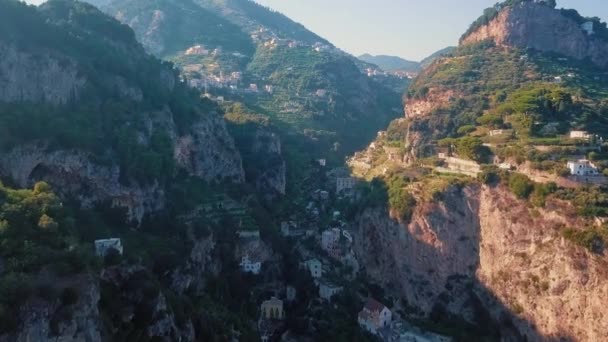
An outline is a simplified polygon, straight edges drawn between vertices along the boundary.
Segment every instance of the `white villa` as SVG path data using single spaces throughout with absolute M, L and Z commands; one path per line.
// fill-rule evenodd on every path
M 576 161 L 571 161 L 567 163 L 567 167 L 569 168 L 572 175 L 581 176 L 598 176 L 599 174 L 598 168 L 592 163 L 588 160 L 583 159 Z
M 392 319 L 392 314 L 390 310 L 384 305 L 375 300 L 376 299 L 369 298 L 366 303 L 363 309 L 359 312 L 358 317 L 358 322 L 361 327 L 369 332 L 373 334 L 378 334 L 378 330 L 390 326 Z
M 306 261 L 304 264 L 305 269 L 308 270 L 313 278 L 321 278 L 322 274 L 322 263 L 317 259 L 313 259 Z
M 261 305 L 261 310 L 262 318 L 269 320 L 271 319 L 276 320 L 281 320 L 284 318 L 284 314 L 283 301 L 274 297 L 269 300 L 265 300 Z
M 590 134 L 586 131 L 571 131 L 569 135 L 570 138 L 573 139 L 583 139 L 587 140 L 591 138 L 591 134 Z
M 249 255 L 246 255 L 242 257 L 241 261 L 240 266 L 243 272 L 256 274 L 256 275 L 260 273 L 261 269 L 261 262 L 258 261 L 254 261 L 250 259 Z
M 336 193 L 339 193 L 345 190 L 348 190 L 353 188 L 356 184 L 356 179 L 352 177 L 338 177 L 336 183 Z
M 343 287 L 339 286 L 336 285 L 331 283 L 320 281 L 319 284 L 319 296 L 323 299 L 329 301 L 330 301 L 333 296 L 339 293 L 343 290 Z
M 109 251 L 113 249 L 117 251 L 121 256 L 123 253 L 123 247 L 119 238 L 113 238 L 109 239 L 102 239 L 94 241 L 96 251 L 96 255 L 102 257 L 106 256 Z

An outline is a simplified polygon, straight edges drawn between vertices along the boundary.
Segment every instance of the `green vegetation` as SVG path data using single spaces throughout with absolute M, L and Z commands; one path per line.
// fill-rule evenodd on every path
M 96 264 L 89 248 L 83 248 L 74 237 L 75 222 L 46 183 L 37 183 L 32 190 L 16 190 L 6 187 L 0 183 L 0 262 L 3 270 L 0 276 L 0 333 L 16 330 L 19 323 L 16 311 L 33 296 L 54 300 L 59 298 L 64 305 L 73 305 L 78 299 L 78 292 L 71 288 L 65 288 L 59 295 L 59 288 L 48 284 L 52 279 L 75 275 L 85 271 Z M 42 271 L 46 271 L 46 276 L 40 276 Z
M 133 29 L 142 42 L 146 42 L 148 38 L 143 39 L 155 19 L 155 11 L 161 11 L 163 15 L 162 27 L 157 29 L 159 43 L 164 47 L 160 53 L 161 57 L 166 57 L 185 50 L 196 44 L 201 44 L 208 49 L 220 48 L 226 52 L 238 52 L 246 56 L 254 55 L 255 47 L 249 37 L 241 28 L 227 20 L 203 8 L 191 0 L 181 0 L 178 7 L 174 2 L 167 0 L 151 0 L 147 1 L 135 0 L 112 1 L 104 10 L 114 15 L 120 12 L 122 20 L 131 24 Z
M 388 193 L 388 202 L 392 211 L 396 213 L 401 220 L 405 221 L 409 221 L 410 219 L 416 204 L 414 197 L 410 194 L 406 188 L 408 184 L 407 180 L 400 176 L 395 176 L 387 181 Z
M 178 79 L 177 72 L 167 65 L 146 54 L 136 41 L 131 30 L 106 16 L 87 4 L 64 0 L 54 0 L 46 3 L 38 9 L 8 0 L 0 14 L 0 22 L 7 27 L 9 34 L 3 35 L 0 39 L 17 44 L 22 44 L 26 51 L 47 47 L 76 59 L 78 71 L 87 79 L 87 87 L 78 100 L 66 106 L 58 106 L 38 104 L 1 104 L 0 110 L 0 149 L 5 150 L 34 140 L 47 141 L 50 149 L 79 148 L 93 153 L 101 163 L 119 160 L 123 181 L 136 180 L 143 183 L 150 183 L 155 180 L 164 181 L 173 176 L 174 171 L 172 142 L 167 133 L 167 127 L 154 128 L 143 142 L 140 134 L 146 131 L 146 121 L 153 121 L 155 115 L 171 115 L 167 113 L 153 114 L 168 108 L 173 116 L 164 119 L 173 120 L 181 133 L 188 131 L 193 122 L 216 108 L 211 103 L 199 100 L 197 95 L 184 84 L 178 81 L 173 88 L 167 87 L 167 82 Z M 118 92 L 114 78 L 125 78 L 129 85 L 142 90 L 143 100 L 138 101 Z M 70 21 L 61 20 L 69 15 Z
M 596 228 L 591 227 L 581 230 L 569 229 L 563 230 L 563 236 L 567 239 L 582 247 L 586 248 L 590 251 L 594 253 L 602 254 L 608 242 L 608 230 L 606 227 Z

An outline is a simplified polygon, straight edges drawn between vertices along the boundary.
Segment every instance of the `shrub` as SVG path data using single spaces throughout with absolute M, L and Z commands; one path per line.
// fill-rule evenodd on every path
M 512 173 L 509 178 L 508 184 L 510 189 L 518 198 L 523 199 L 527 199 L 530 195 L 534 189 L 534 183 L 526 176 L 522 174 L 516 173 Z

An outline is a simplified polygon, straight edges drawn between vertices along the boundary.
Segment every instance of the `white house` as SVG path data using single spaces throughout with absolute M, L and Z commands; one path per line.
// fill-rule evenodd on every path
M 377 334 L 380 329 L 390 326 L 392 319 L 392 313 L 386 306 L 371 298 L 369 298 L 366 303 L 362 310 L 358 315 L 358 322 L 361 327 L 366 330 L 373 334 Z
M 94 245 L 95 243 L 96 254 L 97 256 L 104 257 L 109 251 L 113 249 L 117 251 L 121 256 L 123 253 L 123 247 L 119 238 L 112 238 L 110 239 L 105 239 L 95 240 Z
M 248 255 L 244 255 L 246 256 L 243 256 L 241 261 L 240 266 L 243 272 L 256 274 L 256 275 L 260 273 L 261 269 L 261 262 L 257 261 L 252 261 Z
M 356 179 L 352 177 L 338 177 L 336 183 L 336 192 L 339 193 L 343 191 L 348 189 L 352 189 L 356 184 Z
M 504 134 L 504 130 L 500 129 L 496 129 L 498 130 L 491 130 L 489 133 L 490 136 L 495 136 L 502 135 Z
M 316 96 L 319 97 L 325 97 L 327 93 L 327 90 L 323 89 L 317 89 L 315 93 Z
M 322 235 L 321 244 L 323 250 L 328 251 L 333 248 L 333 246 L 337 243 L 340 238 L 341 232 L 339 228 L 332 228 L 334 229 L 330 229 L 323 231 Z
M 343 287 L 330 283 L 321 281 L 320 283 L 319 281 L 319 296 L 323 299 L 330 301 L 333 296 L 339 293 L 343 290 Z
M 326 163 L 326 159 L 317 159 L 317 163 L 320 165 L 318 166 L 325 167 L 327 162 Z
M 587 140 L 591 138 L 591 134 L 590 134 L 586 131 L 580 131 L 576 130 L 570 132 L 569 137 L 572 139 L 583 139 Z
M 200 45 L 196 45 L 191 47 L 186 50 L 185 55 L 207 55 L 209 54 L 209 50 L 205 49 L 204 46 Z
M 320 278 L 322 275 L 322 263 L 317 259 L 313 259 L 306 261 L 304 264 L 305 267 L 310 273 L 313 278 Z
M 274 297 L 270 299 L 263 302 L 261 306 L 261 314 L 263 319 L 272 320 L 280 320 L 284 319 L 284 312 L 283 301 Z
M 594 33 L 594 23 L 591 21 L 587 21 L 581 25 L 581 28 L 589 35 L 595 34 Z
M 571 161 L 567 163 L 567 167 L 569 168 L 572 175 L 583 176 L 595 176 L 599 175 L 598 168 L 592 163 L 588 160 Z

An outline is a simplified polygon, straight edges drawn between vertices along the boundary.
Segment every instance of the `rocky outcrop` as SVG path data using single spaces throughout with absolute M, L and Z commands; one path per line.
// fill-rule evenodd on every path
M 65 57 L 53 56 L 47 53 L 35 55 L 21 51 L 14 46 L 0 42 L 0 102 L 45 102 L 53 104 L 64 104 L 77 98 L 84 88 L 86 81 L 79 73 L 76 64 L 71 60 Z
M 195 335 L 194 328 L 191 321 L 187 320 L 178 322 L 168 303 L 167 298 L 147 272 L 142 266 L 127 266 L 123 265 L 104 269 L 101 274 L 101 280 L 106 291 L 107 301 L 111 301 L 113 305 L 120 305 L 121 312 L 109 311 L 111 322 L 107 322 L 116 329 L 110 333 L 125 333 L 120 330 L 121 326 L 136 323 L 138 327 L 144 328 L 148 338 L 154 338 L 160 341 L 195 341 Z M 112 310 L 112 307 L 108 307 L 109 303 L 105 302 L 100 306 L 101 310 Z
M 407 224 L 391 219 L 385 210 L 367 209 L 359 218 L 355 250 L 359 261 L 368 274 L 427 315 L 438 306 L 452 313 L 470 320 L 474 319 L 472 303 L 479 300 L 505 331 L 512 324 L 519 333 L 520 338 L 526 337 L 529 341 L 542 341 L 569 338 L 575 341 L 597 341 L 608 335 L 607 318 L 600 312 L 608 303 L 608 270 L 606 257 L 592 254 L 564 240 L 561 234 L 564 227 L 583 227 L 584 223 L 576 215 L 573 209 L 563 202 L 551 201 L 544 209 L 532 208 L 526 203 L 516 199 L 506 189 L 472 185 L 464 188 L 453 187 L 435 198 L 442 199 L 429 202 L 421 199 L 414 212 L 411 222 Z
M 210 181 L 217 181 L 226 180 L 236 182 L 242 182 L 244 179 L 244 173 L 240 156 L 234 145 L 232 137 L 228 134 L 224 122 L 219 115 L 213 113 L 192 125 L 189 133 L 177 138 L 175 145 L 174 155 L 177 163 L 192 175 Z
M 156 184 L 148 186 L 143 186 L 136 183 L 125 185 L 120 182 L 120 169 L 118 165 L 101 165 L 94 163 L 90 154 L 76 150 L 49 151 L 44 144 L 30 144 L 13 149 L 10 153 L 0 154 L 0 174 L 10 177 L 19 186 L 25 188 L 31 187 L 36 181 L 46 181 L 62 194 L 76 197 L 81 205 L 86 208 L 108 201 L 114 206 L 128 209 L 129 218 L 140 222 L 145 213 L 156 211 L 164 207 L 164 191 Z
M 149 184 L 142 184 L 132 179 L 125 182 L 121 174 L 121 168 L 117 160 L 108 163 L 100 164 L 92 154 L 83 150 L 73 149 L 67 150 L 63 149 L 55 150 L 50 148 L 47 143 L 39 142 L 22 145 L 0 155 L 0 175 L 8 177 L 21 187 L 31 187 L 36 181 L 47 181 L 59 193 L 77 198 L 82 207 L 88 208 L 101 203 L 109 203 L 113 206 L 127 209 L 129 219 L 140 223 L 145 214 L 165 209 L 165 190 L 156 182 Z M 190 129 L 188 134 L 180 136 L 174 123 L 171 111 L 167 108 L 161 111 L 140 114 L 145 118 L 142 130 L 138 133 L 137 142 L 143 145 L 148 145 L 154 132 L 164 132 L 174 143 L 174 156 L 177 166 L 187 171 L 190 175 L 201 178 L 209 182 L 224 181 L 240 182 L 244 180 L 244 174 L 239 153 L 235 149 L 233 141 L 227 132 L 223 121 L 219 115 L 212 113 L 208 115 L 199 114 L 199 119 Z M 112 156 L 112 151 L 107 152 Z
M 100 296 L 98 285 L 93 279 L 87 276 L 82 276 L 70 280 L 70 285 L 78 291 L 78 300 L 76 304 L 66 306 L 59 303 L 59 301 L 50 302 L 40 299 L 36 299 L 29 302 L 22 308 L 19 314 L 22 318 L 22 323 L 18 333 L 14 335 L 6 335 L 0 336 L 0 341 L 7 342 L 51 341 L 62 342 L 77 342 L 81 341 L 102 342 L 102 324 L 98 308 Z M 69 285 L 63 281 L 53 285 Z
M 271 195 L 277 194 L 281 195 L 285 195 L 286 187 L 286 174 L 287 170 L 286 163 L 282 158 L 281 143 L 280 137 L 276 133 L 262 129 L 258 129 L 253 139 L 252 153 L 257 157 L 267 161 L 261 171 L 255 180 L 256 188 L 262 192 Z
M 490 39 L 501 45 L 522 48 L 530 48 L 540 51 L 558 53 L 577 60 L 582 60 L 587 58 L 599 67 L 608 67 L 608 42 L 593 35 L 588 35 L 577 22 L 561 14 L 560 11 L 541 4 L 529 3 L 524 3 L 504 8 L 489 24 L 480 27 L 464 38 L 461 43 L 465 45 Z

